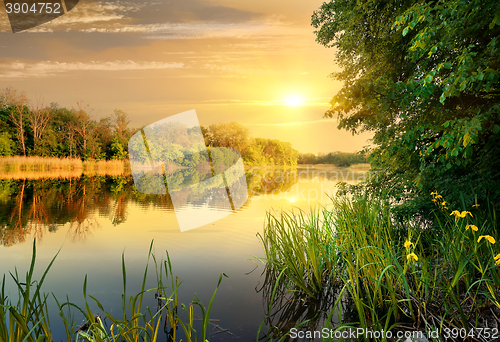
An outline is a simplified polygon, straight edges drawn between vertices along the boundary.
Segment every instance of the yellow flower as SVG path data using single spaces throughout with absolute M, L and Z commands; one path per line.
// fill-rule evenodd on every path
M 442 199 L 444 198 L 440 195 L 437 195 L 436 198 L 438 199 Z
M 437 202 L 438 200 L 434 198 L 435 199 L 432 199 L 433 202 Z
M 452 216 L 450 215 L 455 215 L 455 219 L 456 221 L 458 217 L 463 218 L 465 218 L 468 213 L 472 218 L 474 216 L 468 211 L 463 211 L 460 213 L 459 211 L 455 210 L 449 215 Z
M 408 240 L 406 240 L 405 244 L 404 242 L 404 247 L 407 248 L 408 248 L 413 245 L 414 248 L 416 246 L 411 242 Z
M 478 242 L 480 242 L 483 237 L 487 240 L 492 244 L 495 244 L 496 241 L 495 240 L 492 236 L 488 235 L 483 235 L 485 236 L 480 236 L 477 241 Z
M 466 229 L 467 231 L 470 227 L 473 231 L 478 231 L 478 227 L 474 225 L 466 225 Z
M 472 207 L 479 207 L 480 205 L 476 203 L 477 204 L 472 205 Z
M 498 254 L 494 257 L 495 263 L 495 265 L 499 265 L 500 263 L 500 254 Z
M 443 206 L 444 206 L 448 203 L 445 201 L 444 201 L 440 204 Z
M 432 196 L 437 195 L 439 194 L 436 192 L 431 192 L 431 194 Z
M 415 253 L 411 253 L 407 255 L 407 260 L 410 260 L 412 258 L 416 261 L 418 261 L 418 257 Z
M 474 216 L 468 211 L 462 211 L 460 215 L 461 218 L 467 217 L 465 216 L 468 214 L 472 217 Z

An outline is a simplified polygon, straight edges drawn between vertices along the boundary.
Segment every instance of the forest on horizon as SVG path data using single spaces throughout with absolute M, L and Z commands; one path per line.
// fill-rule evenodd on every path
M 26 93 L 12 88 L 6 88 L 0 91 L 0 157 L 13 156 L 28 156 L 70 158 L 78 158 L 84 160 L 128 160 L 128 143 L 131 137 L 143 127 L 130 127 L 130 121 L 126 112 L 116 108 L 112 115 L 98 119 L 93 118 L 92 110 L 88 104 L 80 102 L 70 109 L 60 106 L 54 102 L 47 104 L 40 98 L 33 101 L 28 98 Z M 335 152 L 317 156 L 311 153 L 300 153 L 292 147 L 291 143 L 278 140 L 252 137 L 248 128 L 236 122 L 209 125 L 208 127 L 201 127 L 206 146 L 233 148 L 241 152 L 244 163 L 249 166 L 295 166 L 299 164 L 334 164 L 338 166 L 348 166 L 354 163 L 367 163 L 366 155 L 355 153 Z M 190 152 L 180 146 L 173 146 L 174 151 L 169 151 L 181 156 Z

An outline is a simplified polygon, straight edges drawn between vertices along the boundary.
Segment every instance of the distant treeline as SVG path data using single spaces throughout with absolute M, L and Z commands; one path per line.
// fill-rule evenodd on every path
M 75 107 L 70 109 L 59 107 L 57 103 L 45 104 L 41 98 L 31 102 L 24 92 L 19 92 L 11 88 L 0 91 L 0 156 L 32 156 L 68 158 L 79 158 L 85 160 L 96 160 L 125 159 L 128 140 L 137 129 L 128 128 L 129 121 L 126 113 L 117 109 L 111 116 L 97 120 L 92 119 L 92 111 L 88 105 L 78 101 Z
M 368 163 L 368 158 L 366 154 L 359 152 L 355 153 L 337 152 L 333 152 L 326 154 L 321 154 L 317 156 L 312 153 L 300 153 L 298 161 L 299 164 L 332 164 L 339 167 L 346 167 L 355 164 L 364 163 Z
M 79 101 L 72 109 L 61 107 L 56 103 L 45 104 L 41 98 L 31 102 L 24 93 L 11 88 L 0 90 L 0 156 L 37 156 L 44 157 L 77 158 L 84 160 L 128 160 L 128 142 L 135 132 L 142 128 L 129 128 L 130 121 L 126 113 L 118 109 L 109 117 L 94 119 L 89 105 Z M 275 165 L 286 166 L 296 166 L 298 161 L 298 152 L 288 143 L 273 139 L 252 138 L 248 129 L 235 122 L 224 124 L 219 124 L 201 128 L 206 145 L 216 147 L 231 147 L 241 152 L 245 164 L 251 166 Z M 184 161 L 184 164 L 193 158 L 191 149 L 181 144 L 173 144 L 161 151 Z M 190 133 L 186 132 L 187 142 Z
M 222 147 L 228 147 L 233 148 L 241 152 L 244 163 L 249 166 L 277 165 L 282 166 L 297 166 L 299 155 L 298 151 L 292 148 L 291 143 L 274 139 L 252 138 L 248 129 L 237 123 L 233 122 L 229 123 L 212 125 L 206 128 L 202 126 L 202 132 L 207 146 Z

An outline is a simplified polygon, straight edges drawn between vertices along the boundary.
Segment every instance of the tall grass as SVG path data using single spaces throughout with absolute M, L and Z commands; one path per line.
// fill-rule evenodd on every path
M 355 307 L 357 314 L 355 325 L 373 330 L 406 329 L 417 329 L 423 331 L 451 328 L 473 328 L 498 326 L 500 314 L 500 251 L 497 244 L 495 208 L 486 202 L 482 211 L 476 206 L 467 210 L 462 202 L 460 212 L 448 208 L 448 204 L 436 192 L 428 199 L 436 202 L 436 227 L 418 227 L 413 220 L 395 221 L 390 212 L 390 204 L 382 198 L 351 198 L 341 197 L 333 199 L 333 210 L 323 209 L 321 214 L 314 212 L 308 215 L 293 216 L 287 213 L 268 217 L 264 233 L 261 237 L 269 267 L 283 272 L 287 280 L 296 286 L 296 290 L 312 296 L 344 286 L 348 294 L 345 299 Z M 312 256 L 313 250 L 319 257 L 329 255 L 326 261 L 320 262 Z
M 43 157 L 12 156 L 10 157 L 0 157 L 0 169 L 8 171 L 14 171 L 21 170 L 26 171 L 31 170 L 31 171 L 35 170 L 39 171 L 59 169 L 60 170 L 68 170 L 83 169 L 83 163 L 81 159 L 69 158 Z
M 307 215 L 301 211 L 297 214 L 291 213 L 283 213 L 278 216 L 268 213 L 266 218 L 267 226 L 262 235 L 258 234 L 264 246 L 268 262 L 279 272 L 283 271 L 286 278 L 311 297 L 315 297 L 322 289 L 324 285 L 329 283 L 331 277 L 336 275 L 333 272 L 339 262 L 338 245 L 332 241 L 335 237 L 332 222 L 332 213 L 324 210 L 311 213 Z
M 118 176 L 130 173 L 130 165 L 128 160 L 89 160 L 83 161 L 80 159 L 70 158 L 34 157 L 15 156 L 11 157 L 0 157 L 0 179 L 29 179 L 52 178 L 65 178 L 80 177 L 82 174 L 90 176 L 96 175 L 109 176 Z
M 26 274 L 23 282 L 19 276 L 16 269 L 15 273 L 10 275 L 16 284 L 18 291 L 18 297 L 17 302 L 12 303 L 5 294 L 5 273 L 2 280 L 0 299 L 0 341 L 11 342 L 26 341 L 30 342 L 47 341 L 52 341 L 47 302 L 48 295 L 41 293 L 41 287 L 45 278 L 57 255 L 52 259 L 39 281 L 35 281 L 33 278 L 36 256 L 36 246 L 34 242 L 33 247 L 32 259 L 29 270 Z
M 127 274 L 124 255 L 122 253 L 122 281 L 123 285 L 122 304 L 122 311 L 119 316 L 107 311 L 98 299 L 87 293 L 87 275 L 83 284 L 84 307 L 81 307 L 68 300 L 61 303 L 53 294 L 52 296 L 59 309 L 59 315 L 63 323 L 67 342 L 113 342 L 117 341 L 134 342 L 157 342 L 170 325 L 171 328 L 168 337 L 171 342 L 183 340 L 190 342 L 197 341 L 208 342 L 210 325 L 209 314 L 218 288 L 225 274 L 221 274 L 207 309 L 196 295 L 187 311 L 184 303 L 179 306 L 187 312 L 187 320 L 178 314 L 177 292 L 180 286 L 178 278 L 173 276 L 171 263 L 167 252 L 167 260 L 158 262 L 152 252 L 153 243 L 151 243 L 139 293 L 127 297 Z M 5 294 L 5 274 L 3 278 L 0 296 L 0 341 L 11 342 L 30 342 L 53 341 L 48 308 L 49 295 L 41 292 L 42 285 L 57 255 L 52 260 L 45 270 L 40 280 L 33 279 L 36 256 L 36 242 L 34 242 L 31 264 L 24 280 L 21 280 L 17 272 L 11 275 L 18 289 L 18 301 L 13 303 Z M 150 289 L 146 289 L 149 264 L 153 258 L 156 273 L 157 287 Z M 90 301 L 94 302 L 112 325 L 108 328 L 103 322 L 103 318 L 91 309 Z M 156 298 L 158 306 L 153 309 L 144 305 L 145 295 Z M 195 330 L 194 307 L 197 307 L 202 319 L 201 329 Z M 80 314 L 87 323 L 77 330 L 73 312 Z M 163 278 L 171 280 L 171 286 L 164 286 Z M 183 328 L 184 336 L 176 332 L 179 325 Z
M 95 174 L 100 175 L 118 176 L 126 173 L 130 173 L 130 165 L 128 161 L 118 160 L 101 160 L 97 161 L 93 160 L 87 160 L 83 162 L 84 175 L 85 174 L 90 176 Z

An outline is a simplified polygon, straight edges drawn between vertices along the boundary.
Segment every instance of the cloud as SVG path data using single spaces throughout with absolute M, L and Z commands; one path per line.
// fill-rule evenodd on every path
M 131 21 L 131 13 L 136 12 L 143 6 L 136 4 L 121 4 L 118 2 L 106 2 L 80 1 L 77 6 L 66 14 L 59 17 L 44 24 L 25 31 L 26 32 L 37 33 L 61 31 L 78 30 L 88 27 L 105 27 L 111 25 L 122 25 Z M 0 31 L 11 31 L 7 16 L 0 16 Z
M 284 21 L 283 16 L 279 15 L 266 15 L 225 6 L 211 5 L 201 0 L 172 0 L 168 2 L 158 2 L 147 0 L 136 2 L 120 0 L 121 1 L 80 1 L 76 7 L 66 14 L 44 24 L 25 31 L 27 33 L 42 33 L 71 31 L 105 33 L 119 33 L 138 34 L 141 38 L 166 40 L 177 39 L 234 38 L 250 38 L 254 39 L 294 35 L 291 24 Z M 6 16 L 0 16 L 0 31 L 10 32 L 10 26 Z
M 8 78 L 33 77 L 49 76 L 66 72 L 91 71 L 112 71 L 135 70 L 164 69 L 175 69 L 184 67 L 184 63 L 176 63 L 137 61 L 137 62 L 129 60 L 125 61 L 116 60 L 107 62 L 98 61 L 84 62 L 64 62 L 44 61 L 33 63 L 29 63 L 18 61 L 0 62 L 0 76 Z
M 120 33 L 139 33 L 148 34 L 148 38 L 163 39 L 171 39 L 201 36 L 207 34 L 237 30 L 233 34 L 250 29 L 259 24 L 254 21 L 262 16 L 261 14 L 240 10 L 226 6 L 210 5 L 201 0 L 172 0 L 168 2 L 158 2 L 145 0 L 138 3 L 124 0 L 116 1 L 102 1 L 80 1 L 76 7 L 66 14 L 44 24 L 25 31 L 35 33 L 66 31 Z M 7 16 L 0 16 L 0 31 L 11 31 Z
M 230 105 L 228 104 L 235 105 L 233 104 L 242 105 L 268 106 L 287 106 L 289 105 L 287 100 L 270 100 L 266 101 L 264 100 L 248 100 L 226 99 L 220 100 L 211 100 L 205 101 L 205 103 L 217 105 Z M 300 106 L 305 107 L 317 106 L 320 107 L 331 106 L 325 98 L 311 98 L 313 99 L 304 100 L 304 103 Z M 317 102 L 319 100 L 326 100 L 323 102 L 321 101 Z M 321 122 L 325 122 L 325 120 L 321 120 Z

